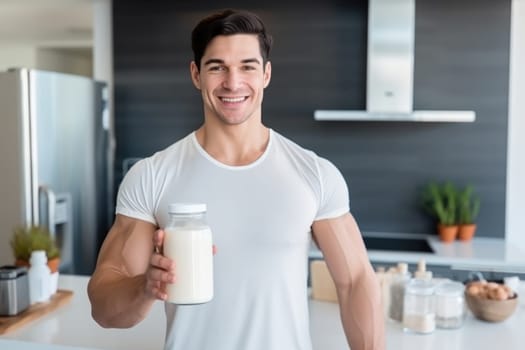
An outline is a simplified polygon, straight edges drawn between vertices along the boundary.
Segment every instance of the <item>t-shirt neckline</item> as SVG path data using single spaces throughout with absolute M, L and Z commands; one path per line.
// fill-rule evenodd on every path
M 273 143 L 274 133 L 270 127 L 269 132 L 269 138 L 268 143 L 266 148 L 261 156 L 251 163 L 246 165 L 234 166 L 225 164 L 212 157 L 200 144 L 197 139 L 196 135 L 196 131 L 192 131 L 191 138 L 193 143 L 199 153 L 206 159 L 210 162 L 219 167 L 230 170 L 245 170 L 250 169 L 257 166 L 264 161 L 267 156 Z

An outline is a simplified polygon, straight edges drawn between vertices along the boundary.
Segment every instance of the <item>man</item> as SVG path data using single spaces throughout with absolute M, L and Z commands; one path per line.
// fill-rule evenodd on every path
M 88 286 L 93 318 L 103 327 L 131 327 L 144 319 L 155 300 L 166 300 L 165 283 L 177 283 L 177 263 L 161 255 L 168 204 L 175 202 L 203 202 L 208 206 L 208 220 L 218 252 L 214 259 L 215 296 L 211 302 L 198 305 L 177 305 L 166 303 L 167 329 L 165 350 L 311 350 L 309 332 L 307 290 L 307 261 L 311 235 L 322 251 L 337 288 L 344 330 L 352 350 L 384 348 L 384 327 L 379 289 L 357 225 L 349 211 L 347 187 L 341 174 L 330 162 L 303 148 L 263 125 L 261 111 L 264 90 L 271 80 L 271 65 L 269 58 L 271 40 L 261 20 L 252 13 L 227 10 L 204 18 L 191 33 L 194 58 L 190 66 L 191 77 L 203 100 L 204 122 L 199 129 L 167 148 L 139 162 L 129 171 L 119 189 L 115 222 L 102 246 L 96 268 Z

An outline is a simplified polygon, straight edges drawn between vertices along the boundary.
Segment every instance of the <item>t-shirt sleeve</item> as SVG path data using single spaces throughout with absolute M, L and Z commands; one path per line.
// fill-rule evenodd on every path
M 116 204 L 116 214 L 120 214 L 152 223 L 158 225 L 154 215 L 155 202 L 153 195 L 155 192 L 153 187 L 155 183 L 153 176 L 153 172 L 149 161 L 147 158 L 139 161 L 127 172 L 119 188 Z
M 315 218 L 316 222 L 318 220 L 334 218 L 338 217 L 349 212 L 349 194 L 347 185 L 343 176 L 339 170 L 329 161 L 323 158 L 319 158 L 318 166 L 319 166 L 321 190 L 320 204 L 318 212 Z

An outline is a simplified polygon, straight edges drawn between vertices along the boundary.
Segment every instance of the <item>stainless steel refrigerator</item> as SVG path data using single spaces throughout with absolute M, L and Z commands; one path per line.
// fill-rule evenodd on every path
M 0 217 L 0 264 L 12 264 L 14 259 L 9 243 L 14 227 L 21 225 L 44 225 L 56 236 L 61 252 L 60 271 L 70 273 L 89 274 L 93 271 L 99 247 L 112 220 L 112 136 L 107 109 L 106 84 L 85 77 L 46 71 L 23 69 L 13 69 L 0 73 Z

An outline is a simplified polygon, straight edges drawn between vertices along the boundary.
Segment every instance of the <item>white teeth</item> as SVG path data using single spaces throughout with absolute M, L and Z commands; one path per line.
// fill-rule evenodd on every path
M 244 101 L 245 97 L 229 98 L 223 98 L 225 97 L 221 98 L 222 101 L 232 103 L 240 102 Z

